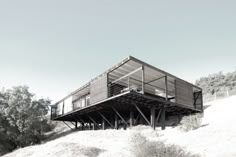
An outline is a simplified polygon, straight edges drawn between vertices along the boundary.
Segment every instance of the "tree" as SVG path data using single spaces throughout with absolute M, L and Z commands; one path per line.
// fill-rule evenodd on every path
M 202 77 L 198 80 L 197 80 L 195 84 L 203 89 L 203 93 L 205 94 L 209 94 L 214 95 L 216 93 L 221 92 L 225 92 L 226 90 L 231 91 L 235 90 L 236 88 L 236 71 L 228 73 L 225 74 L 221 72 L 214 74 L 212 74 L 206 77 Z
M 34 94 L 30 93 L 28 86 L 18 86 L 8 90 L 5 93 L 4 91 L 0 93 L 0 148 L 10 150 L 14 149 L 18 147 L 22 147 L 40 142 L 43 137 L 43 133 L 49 130 L 50 126 L 48 123 L 47 115 L 49 110 L 50 100 L 46 99 L 36 99 Z

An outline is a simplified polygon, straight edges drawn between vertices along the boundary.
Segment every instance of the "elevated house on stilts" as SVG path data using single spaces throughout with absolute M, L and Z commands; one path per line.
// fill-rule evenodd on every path
M 122 127 L 126 128 L 141 124 L 150 125 L 154 130 L 158 125 L 163 129 L 169 125 L 174 125 L 179 123 L 181 116 L 197 112 L 203 112 L 202 89 L 169 73 L 168 73 L 142 61 L 131 56 L 129 56 L 99 76 L 93 79 L 83 86 L 70 94 L 55 104 L 51 106 L 51 119 L 57 121 L 62 121 L 66 124 L 69 122 L 73 124 L 75 128 L 86 129 L 101 129 L 112 128 L 117 129 Z

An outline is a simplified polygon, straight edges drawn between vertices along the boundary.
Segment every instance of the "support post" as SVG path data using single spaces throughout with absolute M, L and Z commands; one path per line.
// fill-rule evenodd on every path
M 166 95 L 165 100 L 168 101 L 168 84 L 167 80 L 168 82 L 167 78 L 167 74 L 165 77 L 165 91 Z
M 93 122 L 92 126 L 92 130 L 95 130 L 95 124 Z
M 99 128 L 99 126 L 93 118 L 88 115 L 88 117 L 93 123 L 93 131 L 95 129 L 95 125 L 97 125 Z
M 134 117 L 134 112 L 132 111 L 130 111 L 130 127 L 132 127 L 133 126 L 134 120 L 133 121 Z
M 162 107 L 161 116 L 161 127 L 163 131 L 165 128 L 165 116 L 166 118 L 165 111 L 166 113 L 165 109 L 166 111 L 165 107 L 167 103 L 168 99 L 168 84 L 167 80 L 168 82 L 167 76 L 166 74 L 165 79 L 165 91 L 166 95 L 165 99 L 165 103 Z
M 134 105 L 135 107 L 144 119 L 148 124 L 149 125 L 151 125 L 150 121 L 149 121 L 139 107 L 135 104 Z
M 84 130 L 84 123 L 82 121 L 81 126 L 82 124 L 82 130 Z
M 163 104 L 161 114 L 161 129 L 164 130 L 165 130 L 165 108 Z
M 128 77 L 128 81 L 127 83 L 129 90 L 130 88 L 130 77 Z
M 102 117 L 102 130 L 105 130 L 105 121 Z
M 202 113 L 204 109 L 203 108 L 203 94 L 201 90 L 201 111 Z
M 115 122 L 114 126 L 115 124 L 115 129 L 118 129 L 118 117 L 116 113 L 115 115 Z
M 152 106 L 150 112 L 151 112 L 150 117 L 151 127 L 155 130 L 156 123 L 155 122 L 155 108 L 156 107 Z
M 114 111 L 120 118 L 126 126 L 128 126 L 127 122 L 125 120 L 114 107 L 112 107 Z
M 75 120 L 80 122 L 81 123 L 85 123 L 85 121 L 80 117 L 75 116 Z
M 144 84 L 145 80 L 144 67 L 142 64 L 142 91 L 144 95 L 145 87 L 145 82 Z
M 138 120 L 140 116 L 139 112 L 137 116 L 135 119 L 135 125 L 139 124 L 138 123 Z
M 68 125 L 64 120 L 63 122 L 64 124 L 72 130 L 74 129 Z
M 65 104 L 63 99 L 63 104 L 62 111 L 62 115 L 64 115 L 64 104 Z
M 155 121 L 157 122 L 155 123 L 158 123 L 160 115 L 161 115 L 162 109 L 163 108 L 159 108 L 159 111 Z
M 113 125 L 112 124 L 101 112 L 97 111 L 100 116 L 113 128 Z
M 78 124 L 77 126 L 78 122 L 76 120 L 75 122 L 75 128 L 77 131 L 78 128 Z

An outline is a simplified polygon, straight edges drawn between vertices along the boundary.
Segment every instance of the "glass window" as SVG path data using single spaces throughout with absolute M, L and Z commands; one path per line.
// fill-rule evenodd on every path
M 88 94 L 86 97 L 86 106 L 89 106 L 90 104 L 90 96 Z
M 81 107 L 85 107 L 85 98 L 81 98 Z

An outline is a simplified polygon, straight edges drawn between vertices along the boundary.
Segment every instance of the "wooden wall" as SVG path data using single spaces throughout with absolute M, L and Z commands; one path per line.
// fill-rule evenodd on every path
M 176 103 L 190 106 L 190 107 L 194 108 L 194 107 L 193 103 L 194 105 L 193 93 L 193 89 L 192 85 L 184 81 L 176 79 Z
M 106 99 L 108 95 L 107 80 L 107 75 L 105 75 L 101 76 L 101 77 L 97 79 L 92 81 L 90 85 L 90 104 L 92 104 L 99 101 Z

